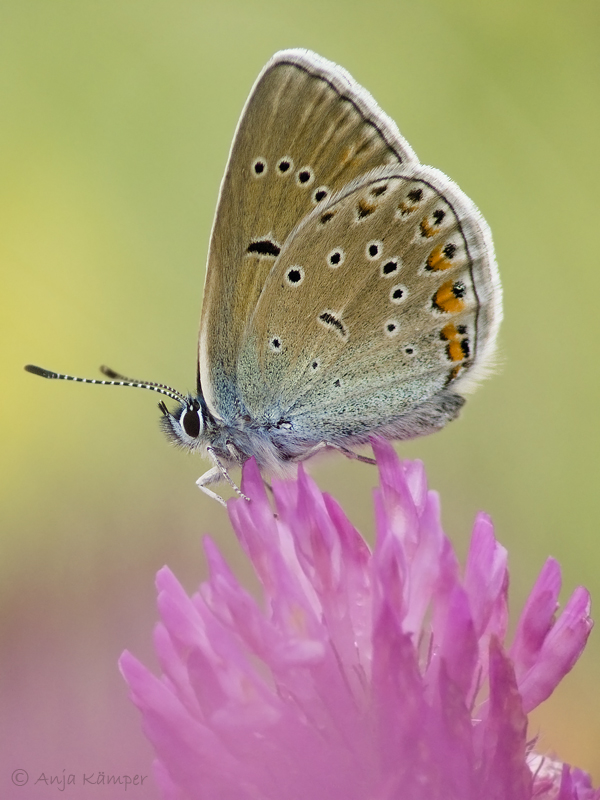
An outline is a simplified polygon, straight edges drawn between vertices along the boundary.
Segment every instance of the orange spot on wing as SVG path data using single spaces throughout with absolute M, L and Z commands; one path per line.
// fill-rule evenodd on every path
M 437 228 L 431 226 L 428 221 L 427 217 L 424 217 L 420 224 L 421 234 L 423 237 L 430 238 L 437 232 Z
M 451 340 L 458 339 L 459 333 L 454 323 L 448 323 L 442 329 L 440 333 L 441 337 L 446 340 Z
M 426 264 L 427 269 L 433 271 L 441 271 L 450 268 L 452 265 L 451 261 L 443 254 L 443 245 L 437 245 L 432 251 L 427 259 Z M 423 224 L 421 222 L 421 227 L 422 229 Z M 424 234 L 427 235 L 434 235 L 432 234 Z
M 451 361 L 462 361 L 464 358 L 464 353 L 460 341 L 456 340 L 451 340 L 447 346 L 447 350 L 448 356 Z
M 376 210 L 377 206 L 373 204 L 368 203 L 365 199 L 361 198 L 358 203 L 358 214 L 359 218 L 363 218 L 368 216 Z
M 398 208 L 403 216 L 407 216 L 415 211 L 417 207 L 416 205 L 410 205 L 403 201 L 399 204 Z
M 455 286 L 454 282 L 450 280 L 441 285 L 433 297 L 433 305 L 441 311 L 445 313 L 457 313 L 461 311 L 465 308 L 465 304 L 464 299 L 455 295 Z

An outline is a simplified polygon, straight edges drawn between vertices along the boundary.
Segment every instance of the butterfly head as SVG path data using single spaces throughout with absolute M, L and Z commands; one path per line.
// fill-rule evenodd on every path
M 177 404 L 177 408 L 170 412 L 163 400 L 158 405 L 162 413 L 161 426 L 167 437 L 171 442 L 181 447 L 192 450 L 204 447 L 209 442 L 209 432 L 214 428 L 214 422 L 202 396 L 196 397 L 188 396 Z

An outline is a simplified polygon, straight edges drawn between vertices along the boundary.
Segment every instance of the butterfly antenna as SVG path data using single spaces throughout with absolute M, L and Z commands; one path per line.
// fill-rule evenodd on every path
M 153 382 L 131 379 L 125 377 L 105 366 L 101 366 L 101 372 L 111 379 L 107 380 L 91 379 L 72 376 L 58 373 L 33 365 L 25 365 L 26 371 L 44 378 L 103 385 L 130 386 L 136 388 L 148 389 L 167 396 L 174 400 L 185 404 L 187 401 L 186 397 L 174 389 L 166 385 Z
M 127 377 L 119 373 L 104 365 L 100 366 L 100 372 L 112 380 L 129 385 L 143 385 L 145 388 L 156 387 L 156 390 L 163 389 L 176 395 L 185 400 L 185 398 L 176 390 L 169 386 L 161 383 L 155 382 L 145 381 Z

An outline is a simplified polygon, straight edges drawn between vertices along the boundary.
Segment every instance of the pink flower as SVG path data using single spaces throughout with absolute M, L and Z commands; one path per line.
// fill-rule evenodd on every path
M 122 656 L 121 667 L 158 757 L 156 773 L 165 798 L 180 800 L 599 800 L 586 774 L 536 754 L 527 738 L 527 713 L 545 699 L 578 659 L 591 629 L 589 596 L 583 588 L 576 589 L 559 617 L 555 618 L 561 578 L 558 564 L 550 559 L 544 566 L 519 621 L 513 644 L 506 646 L 508 570 L 506 550 L 495 540 L 491 520 L 481 513 L 476 520 L 463 577 L 451 545 L 440 527 L 438 494 L 428 490 L 423 466 L 417 462 L 400 462 L 388 443 L 374 442 L 381 483 L 375 494 L 377 540 L 373 554 L 333 499 L 321 493 L 301 468 L 297 480 L 273 484 L 277 514 L 273 514 L 259 473 L 252 460 L 244 466 L 242 489 L 253 501 L 231 500 L 228 506 L 232 524 L 261 581 L 264 596 L 262 605 L 240 586 L 210 539 L 205 542 L 211 577 L 191 599 L 166 567 L 157 576 L 161 621 L 156 630 L 156 648 L 164 675 L 157 679 L 128 652 Z

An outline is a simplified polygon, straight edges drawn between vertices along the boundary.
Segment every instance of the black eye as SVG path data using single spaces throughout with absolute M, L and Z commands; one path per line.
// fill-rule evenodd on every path
M 201 427 L 200 410 L 192 408 L 186 408 L 180 418 L 180 422 L 186 434 L 191 438 L 196 438 L 200 435 Z

